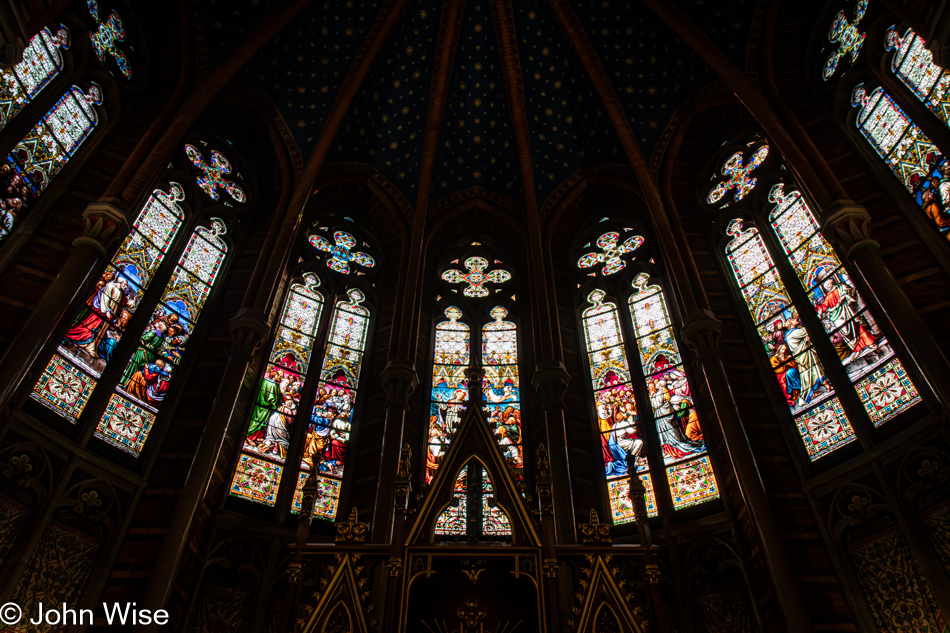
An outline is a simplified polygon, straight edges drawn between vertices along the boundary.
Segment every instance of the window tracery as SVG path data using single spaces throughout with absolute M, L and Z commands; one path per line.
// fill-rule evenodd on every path
M 852 65 L 856 62 L 860 54 L 866 34 L 861 32 L 858 28 L 866 13 L 868 5 L 868 0 L 857 0 L 851 20 L 848 19 L 844 11 L 839 11 L 833 19 L 828 34 L 828 41 L 834 48 L 829 55 L 822 69 L 822 78 L 827 81 L 833 77 L 842 59 L 848 58 Z
M 816 218 L 801 192 L 779 172 L 764 172 L 764 178 L 771 186 L 757 194 L 763 202 L 751 200 L 745 207 L 763 211 L 774 239 L 774 248 L 755 226 L 748 226 L 730 210 L 724 253 L 770 363 L 784 399 L 795 422 L 810 460 L 815 461 L 856 440 L 853 424 L 864 422 L 853 418 L 860 414 L 854 394 L 871 424 L 878 427 L 921 401 L 918 393 L 844 266 L 821 232 Z M 828 371 L 820 357 L 837 358 L 844 370 L 845 384 Z M 813 332 L 808 324 L 813 319 L 822 329 Z M 806 298 L 806 304 L 793 298 L 800 294 Z M 844 406 L 844 399 L 856 406 Z M 801 310 L 810 310 L 803 318 Z
M 37 96 L 40 92 L 63 68 L 63 58 L 60 49 L 65 50 L 69 48 L 69 30 L 61 24 L 54 35 L 49 28 L 44 28 L 31 39 L 23 52 L 21 61 L 0 73 L 0 131 L 29 103 Z
M 368 339 L 371 314 L 364 292 L 356 287 L 348 287 L 334 305 L 327 322 L 323 324 L 324 294 L 317 289 L 322 283 L 316 272 L 305 272 L 302 281 L 292 285 L 285 299 L 271 349 L 249 419 L 241 454 L 232 478 L 230 491 L 233 496 L 272 506 L 276 503 L 280 485 L 295 486 L 291 511 L 301 511 L 304 486 L 309 476 L 314 476 L 320 494 L 313 512 L 316 517 L 332 521 L 337 513 L 364 356 Z M 295 470 L 285 463 L 296 441 L 303 443 L 299 468 Z M 315 251 L 324 252 L 317 237 L 329 230 L 322 227 L 310 232 L 306 241 Z M 319 346 L 323 349 L 318 372 L 312 371 L 312 351 Z M 328 257 L 327 268 L 341 275 L 348 275 L 348 267 L 333 265 Z M 295 435 L 291 430 L 303 424 L 307 432 Z M 312 399 L 312 406 L 300 407 L 303 398 Z M 293 484 L 280 482 L 295 477 Z M 347 233 L 354 245 L 357 238 Z
M 0 188 L 5 194 L 0 201 L 0 244 L 8 237 L 13 229 L 92 132 L 98 122 L 98 115 L 94 106 L 102 104 L 102 91 L 100 86 L 93 82 L 85 95 L 78 86 L 72 86 L 12 150 L 0 166 Z
M 126 31 L 121 16 L 115 11 L 111 11 L 108 17 L 104 20 L 100 20 L 100 9 L 97 0 L 87 0 L 87 5 L 91 16 L 98 26 L 96 31 L 89 31 L 89 38 L 96 56 L 100 62 L 104 62 L 110 57 L 114 59 L 124 79 L 130 79 L 132 71 L 130 63 L 125 53 L 118 48 L 118 43 L 126 41 Z
M 927 49 L 924 40 L 908 27 L 903 36 L 899 35 L 895 26 L 891 26 L 885 34 L 885 50 L 895 50 L 891 63 L 892 72 L 946 125 L 950 126 L 950 73 L 934 64 L 932 53 Z
M 511 535 L 511 522 L 506 512 L 495 503 L 493 486 L 489 475 L 484 467 L 474 460 L 462 467 L 455 482 L 452 500 L 447 508 L 441 512 L 437 519 L 434 531 L 435 537 L 478 540 L 483 538 L 508 540 Z

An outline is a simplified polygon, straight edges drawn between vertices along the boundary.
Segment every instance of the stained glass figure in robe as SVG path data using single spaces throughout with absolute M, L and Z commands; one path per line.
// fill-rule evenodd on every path
M 868 95 L 862 83 L 852 92 L 852 105 L 859 107 L 856 123 L 862 134 L 914 198 L 932 223 L 944 237 L 950 239 L 950 165 L 937 147 L 894 101 L 891 97 L 880 88 L 876 88 Z
M 98 123 L 98 116 L 94 106 L 102 103 L 102 90 L 98 84 L 93 83 L 85 94 L 76 86 L 71 87 L 30 131 L 8 154 L 4 163 L 0 164 L 0 242 L 6 239 L 53 179 L 67 163 Z
M 633 281 L 635 292 L 629 297 L 629 307 L 656 427 L 663 454 L 675 510 L 718 498 L 718 486 L 707 455 L 702 428 L 694 404 L 689 381 L 685 373 L 662 290 L 658 285 L 651 285 L 649 275 L 640 272 Z
M 767 250 L 761 236 L 755 228 L 744 229 L 740 219 L 729 223 L 727 233 L 734 238 L 725 247 L 726 255 L 766 352 L 782 393 L 795 420 L 810 459 L 815 460 L 856 439 L 853 431 L 807 333 Z
M 43 29 L 32 38 L 24 50 L 21 61 L 0 74 L 0 132 L 4 129 L 9 122 L 63 69 L 63 59 L 60 49 L 66 50 L 69 45 L 69 31 L 61 24 L 54 35 L 47 27 Z
M 218 275 L 227 253 L 227 246 L 222 237 L 227 231 L 225 223 L 220 218 L 211 218 L 210 227 L 199 226 L 192 235 L 139 341 L 139 345 L 127 365 L 97 427 L 95 436 L 137 457 L 140 453 L 183 356 L 185 348 Z
M 289 432 L 298 404 L 303 383 L 307 375 L 315 337 L 324 305 L 323 295 L 316 289 L 320 282 L 316 275 L 306 274 L 302 283 L 292 285 L 285 301 L 270 353 L 250 417 L 239 464 L 231 483 L 231 494 L 270 505 L 275 501 L 289 443 Z
M 444 313 L 447 319 L 436 326 L 428 431 L 426 467 L 426 483 L 431 482 L 442 458 L 447 451 L 451 438 L 457 429 L 469 398 L 468 384 L 465 372 L 470 363 L 470 327 L 459 320 L 462 316 L 461 309 L 450 305 Z
M 360 375 L 371 313 L 362 304 L 366 296 L 356 288 L 347 291 L 347 299 L 336 304 L 331 320 L 330 331 L 309 423 L 302 461 L 297 496 L 302 498 L 302 484 L 305 475 L 316 469 L 320 496 L 315 505 L 314 515 L 331 521 L 335 518 L 355 409 Z M 295 498 L 295 510 L 299 510 L 299 503 Z
M 99 378 L 112 358 L 129 322 L 177 234 L 185 216 L 179 204 L 186 197 L 179 183 L 170 182 L 166 190 L 156 189 L 148 199 L 134 222 L 132 230 L 123 242 L 100 278 L 95 288 L 65 334 L 63 339 L 33 390 L 32 397 L 71 422 L 77 420 Z
M 770 190 L 769 201 L 777 204 L 770 212 L 769 219 L 782 245 L 852 382 L 856 386 L 874 425 L 880 425 L 921 400 L 893 350 L 831 246 L 820 233 L 817 220 L 799 191 L 786 192 L 783 184 L 777 184 Z
M 485 370 L 482 388 L 483 407 L 491 429 L 517 482 L 523 482 L 523 459 L 520 393 L 520 381 L 518 367 L 517 326 L 512 322 L 504 320 L 508 312 L 503 306 L 495 306 L 490 313 L 493 319 L 482 328 L 482 364 Z
M 605 301 L 606 294 L 600 290 L 595 290 L 587 296 L 591 306 L 583 311 L 582 320 L 594 395 L 602 453 L 614 524 L 635 520 L 632 504 L 624 502 L 621 490 L 629 490 L 627 455 L 634 457 L 638 473 L 651 498 L 653 487 L 639 423 L 639 418 L 616 305 Z M 654 503 L 651 516 L 656 514 Z
M 925 42 L 911 29 L 907 29 L 903 36 L 899 35 L 895 26 L 891 26 L 885 34 L 885 49 L 896 51 L 892 59 L 891 66 L 893 72 L 930 110 L 942 120 L 944 124 L 950 126 L 950 73 L 933 63 L 932 54 L 926 47 Z

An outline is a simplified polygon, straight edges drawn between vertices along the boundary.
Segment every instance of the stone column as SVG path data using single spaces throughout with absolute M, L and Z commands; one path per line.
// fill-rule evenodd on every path
M 226 435 L 244 421 L 243 417 L 234 418 L 234 408 L 238 400 L 250 363 L 269 329 L 264 315 L 248 311 L 231 319 L 232 352 L 219 384 L 219 388 L 184 485 L 158 553 L 154 569 L 140 605 L 155 609 L 165 606 L 182 558 L 187 548 L 193 518 L 202 504 Z M 136 631 L 158 631 L 158 626 L 137 626 Z
M 882 260 L 879 252 L 880 244 L 870 237 L 870 218 L 865 208 L 850 201 L 836 201 L 823 219 L 822 233 L 835 244 L 848 260 L 853 263 L 871 291 L 869 300 L 876 300 L 881 315 L 889 320 L 917 369 L 945 410 L 950 410 L 950 364 L 930 334 L 928 328 Z
M 129 230 L 129 224 L 125 214 L 114 199 L 105 199 L 89 204 L 83 213 L 81 234 L 73 240 L 73 248 L 59 272 L 38 302 L 26 323 L 20 330 L 0 362 L 0 408 L 7 407 L 21 383 L 36 380 L 43 368 L 31 366 L 42 349 L 53 335 L 61 330 L 62 320 L 71 316 L 71 312 L 67 311 L 77 297 L 83 297 L 93 283 L 101 261 L 108 258 L 119 240 L 125 237 Z
M 719 349 L 721 323 L 707 310 L 686 314 L 682 331 L 683 338 L 697 354 L 713 402 L 713 406 L 731 463 L 735 471 L 743 500 L 759 535 L 764 556 L 790 633 L 807 633 L 813 629 L 795 572 L 791 564 L 782 536 L 771 509 L 767 494 L 732 394 Z
M 394 482 L 398 476 L 403 439 L 405 416 L 408 409 L 408 398 L 418 385 L 419 380 L 413 365 L 407 362 L 389 361 L 383 371 L 381 377 L 387 400 L 378 484 L 375 506 L 372 521 L 372 533 L 371 542 L 376 543 L 391 543 L 394 515 Z
M 558 360 L 538 363 L 532 382 L 543 400 L 544 430 L 543 441 L 547 445 L 551 472 L 551 491 L 553 498 L 554 521 L 556 529 L 556 542 L 561 545 L 576 543 L 576 531 L 564 415 L 564 394 L 569 383 L 570 377 L 563 363 Z

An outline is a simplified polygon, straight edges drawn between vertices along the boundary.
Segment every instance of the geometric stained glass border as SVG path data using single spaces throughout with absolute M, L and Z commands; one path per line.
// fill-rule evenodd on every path
M 96 380 L 80 371 L 58 355 L 54 353 L 31 394 L 32 398 L 52 408 L 68 420 L 75 423 L 82 411 L 96 385 Z
M 155 415 L 149 411 L 116 394 L 112 394 L 110 400 L 95 432 L 96 437 L 138 457 L 155 419 Z
M 708 456 L 703 456 L 698 459 L 678 464 L 667 468 L 667 473 L 672 495 L 674 509 L 679 509 L 702 503 L 719 497 L 718 486 Z
M 274 505 L 280 477 L 283 467 L 279 465 L 242 454 L 231 485 L 231 493 L 237 496 L 243 497 L 269 505 Z
M 879 426 L 891 419 L 901 412 L 920 402 L 921 398 L 900 362 L 894 359 L 855 385 L 863 404 L 875 427 Z
M 796 422 L 811 462 L 837 449 L 844 445 L 856 440 L 853 430 L 837 398 L 833 397 L 810 411 L 797 417 Z
M 634 521 L 635 517 L 633 505 L 629 497 L 629 479 L 625 478 L 608 481 L 608 492 L 612 513 L 613 524 L 617 525 Z M 646 491 L 645 498 L 648 517 L 654 517 L 658 515 L 655 497 L 651 479 L 649 473 L 643 473 L 639 475 Z

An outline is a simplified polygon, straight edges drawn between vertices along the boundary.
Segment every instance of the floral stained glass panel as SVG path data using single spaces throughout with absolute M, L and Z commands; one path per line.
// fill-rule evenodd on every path
M 894 368 L 887 376 L 899 374 L 903 377 L 892 384 L 899 385 L 910 382 L 891 346 L 866 307 L 862 297 L 829 244 L 822 235 L 812 212 L 799 191 L 785 192 L 782 184 L 774 186 L 769 195 L 771 201 L 777 204 L 769 214 L 772 225 L 789 258 L 852 382 L 857 386 L 863 378 L 886 363 Z M 873 408 L 868 410 L 876 426 L 921 401 L 913 386 L 893 392 L 876 383 L 875 388 L 861 390 L 858 386 L 859 395 L 874 403 Z
M 69 44 L 69 33 L 65 26 L 61 25 L 55 34 L 45 27 L 30 40 L 23 52 L 21 61 L 0 74 L 0 131 L 63 69 L 63 59 L 60 49 L 66 49 Z
M 327 507 L 321 517 L 333 520 L 341 486 L 357 397 L 357 390 L 370 318 L 369 310 L 361 305 L 366 297 L 357 289 L 350 289 L 346 299 L 337 303 L 332 314 L 327 349 L 324 356 L 316 394 L 310 417 L 301 468 L 301 473 L 309 473 L 315 468 L 321 480 L 326 481 L 336 498 L 332 501 L 333 515 Z M 329 501 L 321 499 L 321 504 Z
M 503 319 L 507 316 L 507 309 L 497 305 L 490 313 L 494 320 L 485 325 L 482 330 L 482 362 L 485 372 L 482 388 L 483 407 L 491 429 L 497 440 L 503 456 L 511 469 L 516 482 L 523 484 L 523 457 L 520 394 L 520 382 L 518 366 L 517 326 Z
M 636 290 L 629 299 L 629 307 L 656 427 L 666 465 L 677 464 L 666 469 L 673 497 L 673 508 L 677 509 L 719 498 L 718 487 L 706 451 L 702 428 L 694 403 L 690 385 L 683 366 L 663 293 L 659 286 L 650 284 L 649 276 L 642 272 L 633 281 Z
M 481 468 L 481 480 L 482 484 L 481 497 L 482 524 L 481 529 L 482 535 L 489 536 L 507 536 L 511 534 L 511 523 L 506 513 L 494 502 L 494 493 L 491 480 L 486 470 Z
M 436 536 L 464 536 L 467 532 L 468 498 L 468 464 L 460 470 L 455 484 L 452 500 L 447 508 L 441 512 L 436 521 L 435 532 Z
M 309 364 L 316 331 L 324 305 L 323 296 L 316 290 L 319 280 L 314 274 L 305 276 L 302 284 L 293 284 L 285 300 L 270 353 L 251 413 L 244 441 L 242 459 L 232 481 L 231 491 L 234 495 L 271 505 L 276 497 L 280 477 L 268 483 L 274 493 L 264 497 L 245 487 L 252 482 L 241 471 L 244 458 L 252 459 L 252 463 L 267 463 L 267 472 L 280 474 L 289 446 L 289 432 L 298 404 Z
M 11 151 L 0 166 L 0 190 L 5 192 L 0 201 L 0 242 L 6 239 L 19 221 L 30 209 L 52 180 L 66 164 L 97 125 L 98 117 L 94 105 L 102 103 L 102 91 L 98 84 L 92 83 L 88 93 L 84 94 L 78 87 L 72 86 Z
M 436 326 L 429 416 L 426 467 L 426 483 L 431 482 L 453 436 L 459 425 L 469 397 L 467 379 L 465 372 L 470 362 L 470 330 L 468 325 L 459 321 L 462 316 L 462 311 L 452 305 L 444 311 L 447 319 Z
M 950 165 L 937 147 L 894 101 L 891 97 L 880 88 L 876 88 L 868 96 L 863 85 L 857 85 L 852 96 L 852 103 L 860 108 L 856 121 L 858 128 L 915 200 L 928 218 L 941 234 L 950 239 Z
M 220 270 L 220 265 L 227 252 L 227 246 L 221 237 L 227 231 L 224 221 L 213 217 L 210 227 L 198 227 L 192 235 L 139 341 L 138 346 L 123 373 L 107 408 L 99 422 L 95 436 L 136 456 L 140 453 L 156 415 L 163 402 L 172 379 L 201 311 Z
M 902 37 L 898 35 L 896 27 L 892 26 L 885 35 L 885 47 L 889 50 L 895 50 L 891 65 L 894 74 L 947 125 L 950 126 L 950 73 L 934 64 L 932 53 L 927 49 L 926 44 L 912 29 L 907 29 Z
M 112 357 L 125 331 L 126 326 L 136 310 L 156 271 L 164 260 L 168 248 L 181 226 L 184 213 L 178 205 L 185 197 L 179 184 L 171 182 L 167 192 L 157 188 L 147 200 L 135 221 L 132 229 L 103 273 L 96 287 L 72 322 L 48 367 L 30 396 L 73 423 L 77 420 L 88 398 L 78 396 L 91 391 Z M 83 387 L 77 392 L 61 381 L 73 376 Z
M 615 524 L 634 520 L 629 498 L 614 493 L 622 487 L 628 488 L 627 456 L 634 456 L 638 474 L 645 478 L 647 490 L 652 490 L 648 462 L 644 452 L 636 401 L 630 382 L 631 378 L 624 348 L 616 304 L 604 302 L 605 292 L 596 289 L 587 297 L 592 306 L 581 313 L 585 340 L 589 355 L 589 366 L 594 389 L 596 412 L 612 514 Z
M 796 310 L 783 286 L 773 286 L 773 295 L 767 300 L 756 293 L 748 293 L 748 288 L 767 275 L 777 276 L 773 262 L 758 231 L 754 228 L 744 229 L 740 220 L 734 220 L 726 230 L 733 238 L 726 246 L 726 254 L 756 327 L 781 391 L 795 420 L 809 457 L 814 460 L 856 439 L 849 421 L 845 415 Z M 818 433 L 822 438 L 818 439 L 807 421 L 814 420 L 818 410 L 828 410 L 829 406 L 842 414 L 833 433 Z M 789 232 L 784 243 L 792 243 L 794 236 Z M 806 240 L 795 238 L 799 244 Z

